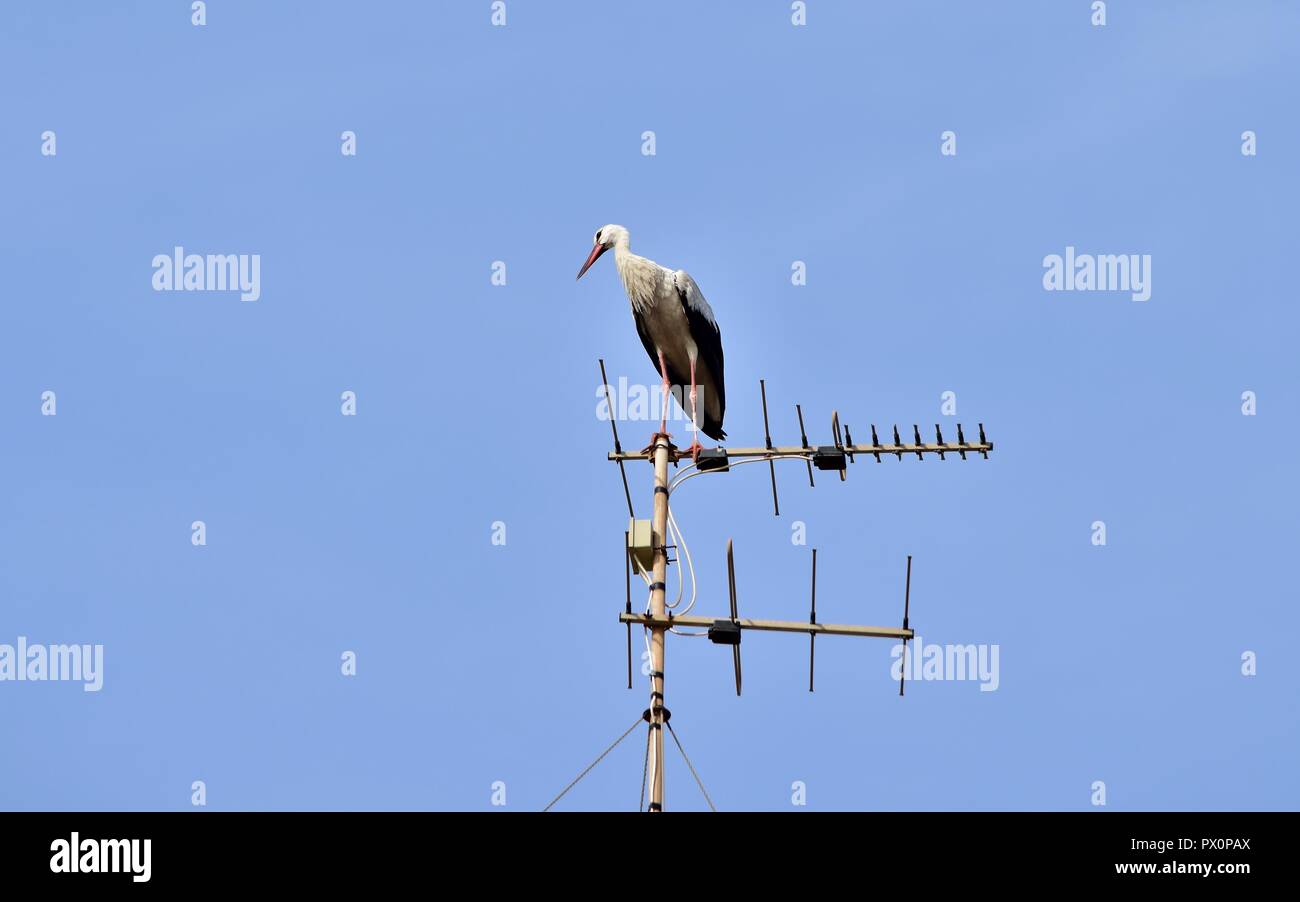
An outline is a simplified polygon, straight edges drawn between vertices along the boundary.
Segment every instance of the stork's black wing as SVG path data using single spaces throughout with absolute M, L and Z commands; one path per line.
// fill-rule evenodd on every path
M 650 335 L 642 315 L 633 307 L 633 317 L 638 335 L 657 373 L 659 369 L 659 361 L 658 354 L 655 344 Z M 676 376 L 670 372 L 670 378 L 676 380 Z
M 678 270 L 673 276 L 678 295 L 688 318 L 691 336 L 697 347 L 697 368 L 702 366 L 711 377 L 712 399 L 706 397 L 702 428 L 705 434 L 717 440 L 725 438 L 722 426 L 725 409 L 724 360 L 720 331 L 710 307 L 693 279 L 684 270 Z M 714 410 L 710 400 L 716 400 L 717 406 Z

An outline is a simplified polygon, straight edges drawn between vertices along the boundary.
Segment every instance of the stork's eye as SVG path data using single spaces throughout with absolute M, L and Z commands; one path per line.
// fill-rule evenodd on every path
M 597 232 L 595 238 L 597 244 L 601 243 L 601 232 Z

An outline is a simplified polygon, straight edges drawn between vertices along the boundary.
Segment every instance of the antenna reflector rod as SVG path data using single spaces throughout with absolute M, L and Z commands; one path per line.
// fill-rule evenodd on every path
M 907 560 L 907 565 L 905 595 L 905 612 L 903 620 L 903 630 L 909 629 L 910 598 L 910 580 L 912 557 L 909 553 Z M 900 697 L 904 696 L 904 686 L 907 664 L 907 638 L 903 638 L 902 668 L 900 674 Z
M 837 411 L 832 411 L 832 426 L 834 437 L 835 447 L 839 452 L 839 464 L 838 468 L 841 481 L 845 481 L 847 468 L 844 462 L 843 443 L 841 436 L 841 429 Z
M 739 630 L 739 623 L 736 593 L 733 542 L 729 538 L 727 548 L 728 573 L 730 604 L 732 622 Z M 737 696 L 741 696 L 742 682 L 742 672 L 740 650 L 740 638 L 737 634 L 736 642 L 732 647 L 736 692 Z
M 629 534 L 626 530 L 623 551 L 623 555 L 625 559 L 625 588 L 626 594 L 625 611 L 629 616 L 632 612 L 630 586 L 631 558 L 631 551 L 629 545 Z M 627 625 L 627 665 L 628 689 L 633 689 L 632 660 L 632 642 L 631 625 L 630 621 Z
M 601 373 L 602 383 L 609 413 L 615 453 L 621 455 L 622 451 L 616 428 L 614 410 L 610 396 L 609 385 L 603 358 L 598 358 Z M 630 518 L 635 516 L 623 460 L 618 460 Z
M 817 549 L 814 548 L 812 554 L 812 572 L 810 624 L 816 624 L 816 573 Z M 809 689 L 810 693 L 814 691 L 815 640 L 816 632 L 810 631 L 810 652 Z
M 773 449 L 768 421 L 768 415 L 765 391 L 765 380 L 760 379 L 760 385 L 765 431 L 765 447 L 769 450 Z M 769 458 L 769 464 L 775 516 L 779 516 L 779 506 L 776 483 L 774 461 Z

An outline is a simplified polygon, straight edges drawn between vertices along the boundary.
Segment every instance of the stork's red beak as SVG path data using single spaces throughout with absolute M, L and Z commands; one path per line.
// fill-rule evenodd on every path
M 597 244 L 593 249 L 577 276 L 578 280 L 608 248 L 605 245 Z

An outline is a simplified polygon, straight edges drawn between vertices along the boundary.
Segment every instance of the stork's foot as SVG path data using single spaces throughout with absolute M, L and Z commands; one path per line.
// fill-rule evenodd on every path
M 654 450 L 656 443 L 661 436 L 668 439 L 670 453 L 676 449 L 672 444 L 670 434 L 662 430 L 653 434 L 649 444 L 641 450 L 640 454 L 652 454 Z
M 690 455 L 693 462 L 697 463 L 699 454 L 705 448 L 695 439 L 689 447 L 682 452 L 683 455 Z

